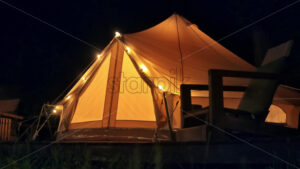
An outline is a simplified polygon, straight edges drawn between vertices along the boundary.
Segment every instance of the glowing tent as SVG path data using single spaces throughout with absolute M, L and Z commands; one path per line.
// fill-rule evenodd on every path
M 135 141 L 170 140 L 170 135 L 168 129 L 168 114 L 170 117 L 170 124 L 174 130 L 180 130 L 182 125 L 179 90 L 181 84 L 208 84 L 208 69 L 215 69 L 253 71 L 257 69 L 246 62 L 201 31 L 198 27 L 179 15 L 173 15 L 159 24 L 146 30 L 136 33 L 122 35 L 117 32 L 115 37 L 63 99 L 55 105 L 60 105 L 61 120 L 59 126 L 57 139 L 65 141 Z M 235 108 L 242 95 L 243 94 L 226 93 L 225 98 L 225 106 Z M 205 106 L 208 102 L 207 92 L 193 92 L 193 102 Z M 248 81 L 228 78 L 223 80 L 225 85 L 238 85 L 247 86 Z M 285 111 L 272 106 L 275 113 Z M 287 117 L 281 114 L 279 121 Z

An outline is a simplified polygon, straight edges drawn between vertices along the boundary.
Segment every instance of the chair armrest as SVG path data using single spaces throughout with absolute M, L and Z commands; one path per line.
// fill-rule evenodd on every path
M 276 73 L 271 73 L 259 72 L 241 71 L 223 70 L 216 69 L 213 69 L 209 70 L 209 76 L 213 75 L 214 76 L 227 77 L 245 78 L 249 78 L 266 79 L 275 79 L 279 80 L 284 78 L 281 77 L 286 77 L 287 75 L 280 74 Z
M 183 112 L 190 111 L 192 109 L 191 96 L 191 90 L 200 90 L 198 91 L 205 90 L 209 90 L 209 86 L 208 85 L 204 85 L 188 84 L 182 84 L 180 87 L 181 105 L 182 110 Z M 246 87 L 242 86 L 223 86 L 223 90 L 226 91 L 245 91 L 246 89 Z

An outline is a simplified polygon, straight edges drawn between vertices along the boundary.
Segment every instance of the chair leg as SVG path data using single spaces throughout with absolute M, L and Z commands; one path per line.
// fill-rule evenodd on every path
M 209 157 L 210 153 L 209 155 L 210 150 L 211 138 L 211 134 L 212 134 L 210 130 L 207 130 L 206 137 L 206 142 L 205 153 L 204 160 L 204 164 L 203 168 L 206 169 L 207 167 L 207 165 L 209 161 Z

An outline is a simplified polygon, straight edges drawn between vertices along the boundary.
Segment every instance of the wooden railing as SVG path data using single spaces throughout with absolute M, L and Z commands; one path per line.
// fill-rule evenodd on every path
M 0 117 L 0 141 L 10 141 L 11 139 L 11 125 L 12 121 L 11 123 L 12 120 L 8 118 L 6 118 Z
M 15 137 L 16 139 L 16 135 L 18 124 L 18 120 L 22 120 L 23 118 L 23 117 L 13 114 L 9 113 L 6 113 L 0 112 L 0 142 L 3 142 L 14 141 Z

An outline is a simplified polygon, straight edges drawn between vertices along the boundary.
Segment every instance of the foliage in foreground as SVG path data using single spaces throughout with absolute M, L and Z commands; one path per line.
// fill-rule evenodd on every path
M 174 169 L 179 168 L 190 168 L 194 169 L 201 168 L 242 168 L 246 169 L 255 168 L 274 168 L 279 169 L 292 167 L 275 160 L 272 164 L 258 166 L 250 164 L 247 158 L 241 156 L 236 164 L 221 164 L 213 165 L 203 163 L 197 154 L 203 154 L 204 152 L 200 150 L 195 150 L 195 146 L 172 145 L 168 150 L 168 145 L 141 145 L 137 144 L 127 145 L 117 145 L 111 144 L 101 145 L 72 144 L 40 145 L 31 144 L 1 145 L 0 143 L 0 169 L 8 168 L 9 169 L 87 169 L 91 168 L 108 169 L 137 169 L 141 168 L 146 169 L 155 169 L 170 168 Z M 294 164 L 298 162 L 295 154 L 291 154 L 290 149 L 286 153 Z M 217 153 L 215 158 L 218 158 Z

